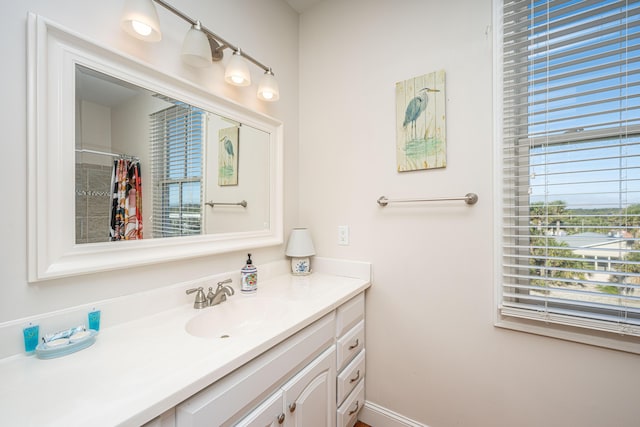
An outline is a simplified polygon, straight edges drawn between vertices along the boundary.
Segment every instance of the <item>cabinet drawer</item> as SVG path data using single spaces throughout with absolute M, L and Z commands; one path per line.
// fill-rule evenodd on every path
M 365 301 L 364 292 L 341 305 L 337 310 L 336 317 L 336 337 L 340 338 L 343 335 L 360 321 L 364 319 Z
M 337 357 L 337 368 L 338 372 L 362 349 L 364 348 L 364 320 L 361 320 L 360 322 L 340 338 L 338 340 L 336 345 Z
M 354 359 L 337 377 L 337 402 L 339 406 L 347 396 L 358 384 L 365 376 L 365 350 L 362 350 Z
M 358 414 L 364 405 L 365 399 L 364 390 L 365 380 L 361 380 L 351 394 L 347 398 L 343 404 L 337 409 L 337 427 L 353 427 L 357 420 Z

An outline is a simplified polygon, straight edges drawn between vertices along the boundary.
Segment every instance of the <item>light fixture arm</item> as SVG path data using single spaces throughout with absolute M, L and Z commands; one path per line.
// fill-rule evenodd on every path
M 238 53 L 243 57 L 265 71 L 273 74 L 270 67 L 266 66 L 254 58 L 227 41 L 210 30 L 200 23 L 200 29 L 211 39 L 215 40 L 220 45 L 214 50 L 220 52 L 227 48 L 228 48 Z M 175 15 L 192 25 L 196 25 L 197 21 L 183 13 L 163 0 L 152 0 Z M 221 59 L 222 55 L 218 57 Z

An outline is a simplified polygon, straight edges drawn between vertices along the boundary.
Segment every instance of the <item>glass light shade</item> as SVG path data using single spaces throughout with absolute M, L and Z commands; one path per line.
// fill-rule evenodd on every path
M 277 81 L 274 76 L 270 69 L 264 75 L 261 80 L 258 89 L 257 95 L 259 99 L 272 102 L 279 100 L 279 89 Z
M 225 73 L 225 81 L 230 84 L 238 86 L 247 86 L 251 84 L 251 79 L 249 70 L 247 64 L 238 51 L 233 54 L 226 68 Z
M 206 67 L 212 64 L 212 58 L 211 47 L 207 35 L 201 30 L 201 26 L 198 20 L 187 33 L 183 42 L 181 57 L 184 62 L 195 67 Z
M 124 6 L 121 21 L 121 28 L 126 32 L 136 38 L 147 41 L 156 42 L 161 40 L 161 34 L 158 16 L 155 6 L 151 0 L 126 0 Z
M 294 228 L 291 232 L 285 254 L 291 257 L 306 257 L 315 255 L 315 250 L 309 230 L 305 228 Z

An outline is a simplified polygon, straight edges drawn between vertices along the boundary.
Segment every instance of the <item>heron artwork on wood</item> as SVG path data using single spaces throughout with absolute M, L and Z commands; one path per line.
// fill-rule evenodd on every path
M 446 168 L 445 89 L 445 72 L 441 70 L 396 83 L 396 138 L 397 170 L 400 172 L 439 168 Z

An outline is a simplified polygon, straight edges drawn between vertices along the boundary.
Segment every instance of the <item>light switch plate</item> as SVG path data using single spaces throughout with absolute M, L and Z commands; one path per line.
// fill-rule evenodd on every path
M 349 226 L 347 225 L 340 225 L 342 226 L 338 226 L 338 245 L 349 245 Z

